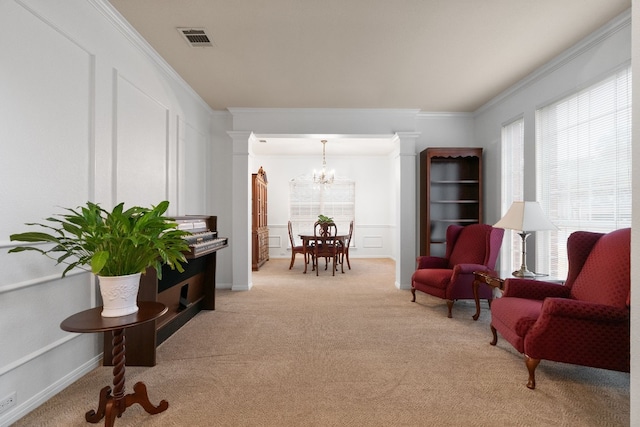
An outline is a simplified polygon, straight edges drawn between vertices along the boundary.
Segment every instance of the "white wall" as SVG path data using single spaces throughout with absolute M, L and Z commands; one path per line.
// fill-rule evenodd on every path
M 399 266 L 396 279 L 396 287 L 410 289 L 410 276 L 415 269 L 418 200 L 417 187 L 418 153 L 427 146 L 443 146 L 449 144 L 460 146 L 473 146 L 473 117 L 468 114 L 430 114 L 412 110 L 322 109 L 262 109 L 234 108 L 229 110 L 233 116 L 233 128 L 232 135 L 236 145 L 250 138 L 250 134 L 301 135 L 323 134 L 340 135 L 395 135 L 398 148 L 390 157 L 385 178 L 390 178 L 389 192 L 381 196 L 357 193 L 356 240 L 376 236 L 382 236 L 380 247 L 369 248 L 370 252 L 353 250 L 354 256 L 390 256 L 396 260 Z M 269 225 L 276 236 L 286 236 L 285 230 L 287 215 L 272 210 L 274 193 L 278 188 L 271 178 L 275 171 L 269 170 L 268 160 L 257 157 L 249 158 L 248 150 L 243 149 L 233 153 L 235 165 L 247 150 L 246 160 L 241 162 L 242 167 L 249 164 L 248 169 L 255 173 L 260 166 L 264 166 L 269 176 Z M 237 213 L 230 214 L 235 219 L 242 217 L 233 227 L 234 233 L 245 233 L 250 224 L 243 219 L 247 206 L 238 206 L 238 199 L 231 200 L 237 194 L 229 193 L 230 205 L 236 206 Z M 246 266 L 243 260 L 241 265 L 234 266 L 233 289 L 251 289 L 251 277 L 245 273 Z M 376 172 L 358 168 L 353 171 L 363 177 L 356 183 L 357 188 L 363 180 L 377 181 L 378 177 L 372 177 Z M 234 239 L 234 250 L 239 254 L 250 253 L 250 248 L 238 248 L 245 241 L 244 237 L 239 240 Z M 299 169 L 303 173 L 317 166 L 318 157 Z M 379 210 L 382 202 L 390 206 L 391 213 Z M 233 182 L 237 192 L 244 191 L 246 186 Z M 331 166 L 341 173 L 339 157 Z M 273 248 L 272 252 L 281 257 L 281 247 Z M 375 160 L 366 158 L 362 162 L 364 166 Z M 347 171 L 351 167 L 346 163 L 341 167 Z M 295 171 L 298 165 L 286 164 Z M 238 261 L 234 251 L 234 263 Z
M 606 36 L 596 35 L 583 50 L 506 94 L 474 114 L 422 113 L 416 110 L 333 110 L 233 109 L 229 112 L 213 112 L 143 43 L 104 0 L 68 0 L 62 3 L 43 0 L 5 0 L 0 3 L 0 113 L 4 120 L 0 130 L 0 175 L 3 183 L 0 210 L 0 358 L 0 399 L 16 390 L 18 407 L 0 416 L 0 426 L 10 423 L 97 365 L 100 359 L 100 337 L 96 335 L 75 335 L 62 332 L 57 325 L 67 316 L 95 304 L 95 291 L 89 274 L 77 274 L 60 281 L 60 271 L 43 257 L 6 254 L 9 234 L 24 230 L 23 222 L 39 220 L 52 214 L 57 206 L 76 206 L 90 199 L 110 206 L 119 201 L 147 205 L 162 197 L 171 201 L 171 214 L 199 213 L 217 215 L 219 234 L 231 237 L 232 246 L 242 246 L 249 225 L 245 220 L 244 229 L 234 225 L 234 206 L 243 213 L 249 202 L 243 183 L 233 179 L 236 165 L 257 170 L 262 160 L 272 182 L 284 159 L 252 159 L 238 142 L 253 132 L 264 134 L 400 134 L 399 150 L 392 155 L 387 173 L 395 188 L 389 188 L 389 209 L 375 213 L 381 202 L 375 198 L 363 199 L 356 215 L 363 223 L 391 230 L 391 254 L 404 253 L 403 275 L 397 275 L 397 287 L 407 286 L 417 250 L 417 154 L 425 148 L 435 146 L 484 146 L 486 223 L 499 219 L 499 141 L 501 124 L 523 111 L 530 121 L 535 106 L 587 82 L 630 57 L 630 27 L 624 26 Z M 232 259 L 234 248 L 218 253 L 218 284 L 225 288 L 247 279 L 230 266 L 251 263 L 247 252 L 241 260 Z M 637 377 L 632 375 L 632 408 L 638 408 Z M 345 159 L 333 159 L 336 169 L 351 170 Z M 304 171 L 317 166 L 314 159 L 304 165 Z M 276 210 L 274 222 L 280 223 L 281 210 Z M 370 159 L 373 164 L 384 167 L 380 159 Z M 633 368 L 637 373 L 639 364 L 634 356 Z M 363 172 L 358 168 L 351 171 L 359 177 Z M 270 192 L 270 203 L 279 197 Z M 640 345 L 635 339 L 633 355 Z
M 535 122 L 535 109 L 596 81 L 616 69 L 630 63 L 631 57 L 631 22 L 629 13 L 625 13 L 563 54 L 541 68 L 475 112 L 475 141 L 484 148 L 484 162 L 485 182 L 495 184 L 495 191 L 485 191 L 485 210 L 487 222 L 497 221 L 500 217 L 500 143 L 502 125 L 519 116 L 524 116 L 525 138 L 525 199 L 535 200 Z
M 61 269 L 44 257 L 30 254 L 7 254 L 10 234 L 28 230 L 23 223 L 39 221 L 59 211 L 60 206 L 75 208 L 89 200 L 96 201 L 108 208 L 122 201 L 129 205 L 151 205 L 166 199 L 171 202 L 170 214 L 198 213 L 215 214 L 215 206 L 209 198 L 210 189 L 206 174 L 207 160 L 211 155 L 211 109 L 144 44 L 136 43 L 136 36 L 107 3 L 100 0 L 69 0 L 61 3 L 44 0 L 3 0 L 0 4 L 0 144 L 0 179 L 2 183 L 0 211 L 0 357 L 0 399 L 16 392 L 17 406 L 0 415 L 0 425 L 6 425 L 29 411 L 97 365 L 101 358 L 101 334 L 68 334 L 58 327 L 67 316 L 96 305 L 96 294 L 91 275 L 82 272 L 60 280 Z
M 536 109 L 558 98 L 588 85 L 617 69 L 630 63 L 632 56 L 632 42 L 631 13 L 628 11 L 531 75 L 486 105 L 476 112 L 476 141 L 485 147 L 485 215 L 488 222 L 497 221 L 500 216 L 500 135 L 502 125 L 521 115 L 525 121 L 525 198 L 535 200 L 535 143 L 534 122 Z M 631 391 L 631 425 L 640 425 L 640 373 L 640 347 L 638 330 L 640 324 L 637 310 L 632 310 Z M 638 279 L 638 253 L 640 249 L 638 236 L 634 229 L 632 240 L 632 306 L 640 307 L 640 283 Z M 633 205 L 633 228 L 637 229 L 640 224 L 640 201 L 634 196 Z M 640 140 L 640 109 L 634 107 L 634 141 Z M 634 75 L 639 76 L 637 35 L 633 38 L 634 46 Z M 640 168 L 634 167 L 634 194 L 640 187 Z M 634 78 L 634 105 L 640 105 L 638 78 Z M 635 34 L 639 25 L 638 11 L 634 11 Z M 634 163 L 640 162 L 639 150 L 633 149 Z M 528 265 L 535 265 L 533 256 Z
M 366 257 L 393 258 L 392 231 L 395 227 L 393 221 L 394 205 L 388 201 L 394 200 L 391 171 L 392 161 L 390 155 L 372 156 L 363 155 L 359 156 L 327 156 L 327 165 L 329 169 L 335 169 L 337 175 L 355 181 L 356 199 L 354 246 L 350 253 L 351 258 Z M 321 147 L 318 143 L 318 156 L 254 156 L 254 163 L 264 167 L 268 177 L 268 217 L 270 236 L 270 258 L 290 258 L 287 224 L 289 217 L 289 182 L 299 176 L 309 175 L 314 168 L 318 170 L 321 166 Z

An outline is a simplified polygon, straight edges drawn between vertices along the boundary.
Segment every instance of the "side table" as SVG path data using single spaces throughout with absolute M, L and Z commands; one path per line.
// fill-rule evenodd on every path
M 517 278 L 506 272 L 492 272 L 478 271 L 474 273 L 474 278 L 472 285 L 473 292 L 476 308 L 476 312 L 473 316 L 474 321 L 478 319 L 480 314 L 480 305 L 478 293 L 478 288 L 480 284 L 485 284 L 493 288 L 497 288 L 502 291 L 504 288 L 505 279 L 497 276 L 499 274 L 507 278 Z M 564 285 L 564 280 L 553 278 L 543 274 L 540 274 L 534 277 L 528 277 L 525 279 L 538 280 L 542 280 L 546 282 L 554 283 L 560 285 Z
M 97 307 L 74 314 L 63 321 L 60 326 L 64 331 L 82 333 L 112 332 L 113 380 L 113 390 L 109 385 L 100 390 L 98 409 L 88 411 L 85 415 L 86 422 L 97 423 L 105 417 L 105 427 L 112 427 L 116 417 L 120 417 L 128 407 L 135 403 L 140 404 L 148 414 L 155 414 L 165 411 L 168 407 L 168 402 L 164 399 L 156 407 L 149 401 L 146 386 L 143 382 L 137 382 L 133 387 L 134 393 L 125 395 L 125 342 L 124 329 L 154 320 L 166 313 L 168 309 L 164 304 L 156 302 L 138 302 L 139 311 L 129 315 L 117 317 L 101 317 L 102 307 Z
M 476 308 L 476 313 L 472 316 L 474 321 L 478 320 L 480 313 L 480 303 L 479 299 L 478 290 L 480 284 L 485 284 L 493 288 L 504 289 L 504 283 L 505 279 L 501 279 L 495 275 L 498 273 L 492 272 L 477 271 L 479 272 L 474 272 L 474 279 L 472 283 L 473 292 Z

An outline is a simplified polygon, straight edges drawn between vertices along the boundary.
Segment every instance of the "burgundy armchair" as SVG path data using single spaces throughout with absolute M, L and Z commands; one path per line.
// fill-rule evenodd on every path
M 467 226 L 451 225 L 447 228 L 445 257 L 423 256 L 417 258 L 417 268 L 412 277 L 412 303 L 416 300 L 416 290 L 447 300 L 448 318 L 452 318 L 452 309 L 455 299 L 474 299 L 472 284 L 475 271 L 493 271 L 503 238 L 504 230 L 484 224 L 472 224 Z M 492 301 L 492 289 L 483 283 L 478 289 L 479 298 Z
M 535 371 L 541 359 L 625 372 L 630 371 L 630 229 L 626 228 L 606 234 L 581 231 L 572 233 L 567 241 L 567 249 L 569 272 L 564 286 L 530 279 L 509 279 L 505 281 L 505 291 L 502 298 L 496 299 L 491 306 L 491 330 L 493 334 L 492 346 L 497 344 L 497 332 L 524 356 L 529 375 L 527 388 L 535 389 Z

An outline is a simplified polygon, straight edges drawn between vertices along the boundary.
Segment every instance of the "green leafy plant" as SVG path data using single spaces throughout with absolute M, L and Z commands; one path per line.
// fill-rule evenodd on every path
M 334 223 L 334 222 L 333 218 L 321 214 L 319 215 L 318 216 L 318 221 L 316 222 L 323 224 L 327 224 Z
M 135 207 L 124 210 L 124 203 L 119 204 L 110 212 L 91 202 L 75 209 L 64 208 L 67 213 L 47 218 L 50 224 L 29 223 L 25 225 L 41 227 L 51 232 L 38 231 L 12 234 L 9 240 L 31 243 L 53 243 L 49 249 L 31 246 L 18 246 L 8 251 L 12 253 L 31 251 L 36 251 L 56 261 L 57 264 L 68 264 L 61 277 L 76 267 L 88 270 L 87 265 L 93 274 L 104 276 L 119 276 L 145 272 L 147 268 L 154 267 L 161 278 L 162 265 L 167 264 L 173 269 L 183 272 L 182 262 L 187 262 L 184 253 L 189 248 L 183 237 L 189 233 L 177 229 L 175 221 L 163 215 L 169 206 L 169 201 L 164 201 L 151 208 Z

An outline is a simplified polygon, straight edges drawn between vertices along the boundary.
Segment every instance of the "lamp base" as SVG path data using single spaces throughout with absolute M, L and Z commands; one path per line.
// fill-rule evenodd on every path
M 513 277 L 527 278 L 531 278 L 536 277 L 536 273 L 532 272 L 525 267 L 523 269 L 522 266 L 519 270 L 512 272 Z

